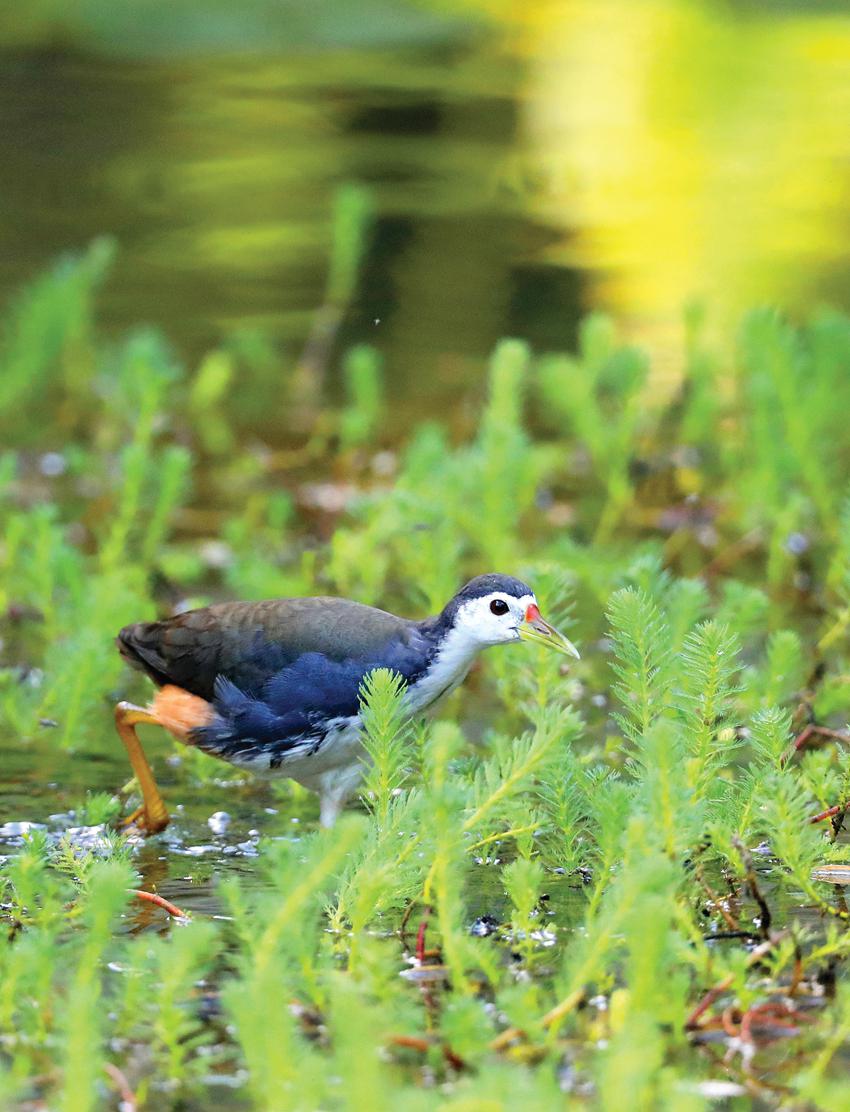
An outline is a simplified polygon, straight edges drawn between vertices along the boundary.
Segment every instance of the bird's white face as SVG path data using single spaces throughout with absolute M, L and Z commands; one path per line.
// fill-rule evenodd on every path
M 535 596 L 531 593 L 520 597 L 496 591 L 464 603 L 455 615 L 454 626 L 455 636 L 472 646 L 480 648 L 523 640 L 537 642 L 576 658 L 580 655 L 571 642 L 542 618 Z
M 453 627 L 464 635 L 470 642 L 483 647 L 521 640 L 520 628 L 525 621 L 529 608 L 537 606 L 535 597 L 531 594 L 519 598 L 499 591 L 465 602 L 458 610 Z

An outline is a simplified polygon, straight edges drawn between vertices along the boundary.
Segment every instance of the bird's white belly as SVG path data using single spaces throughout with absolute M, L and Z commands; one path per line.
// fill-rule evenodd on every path
M 360 733 L 361 723 L 359 716 L 331 721 L 327 724 L 325 736 L 317 750 L 311 752 L 309 746 L 299 747 L 282 762 L 279 769 L 270 770 L 271 775 L 283 775 L 294 779 L 311 789 L 317 790 L 310 780 L 342 767 L 358 766 L 364 754 Z
M 308 778 L 322 774 L 332 769 L 358 762 L 364 753 L 360 738 L 360 716 L 332 719 L 319 736 L 301 740 L 288 751 L 281 752 L 275 749 L 261 749 L 248 755 L 243 753 L 236 757 L 229 757 L 231 763 L 254 774 L 267 778 L 287 777 L 295 779 L 309 787 Z
M 306 739 L 284 755 L 279 764 L 272 765 L 273 754 L 263 752 L 231 762 L 263 778 L 290 778 L 319 795 L 322 826 L 332 825 L 346 800 L 355 793 L 362 777 L 364 752 L 360 738 L 360 717 L 356 716 L 333 720 L 327 724 L 321 737 Z
M 304 787 L 317 793 L 320 799 L 320 821 L 324 827 L 333 825 L 343 805 L 356 791 L 361 781 L 366 754 L 361 741 L 361 722 L 358 716 L 331 722 L 319 749 L 311 754 L 307 749 L 301 757 L 295 752 L 285 760 L 276 772 L 293 779 Z

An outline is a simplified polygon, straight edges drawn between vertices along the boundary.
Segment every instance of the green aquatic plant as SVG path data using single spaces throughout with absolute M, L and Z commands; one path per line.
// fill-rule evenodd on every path
M 640 350 L 617 345 L 613 322 L 600 315 L 588 317 L 581 327 L 578 356 L 573 358 L 560 355 L 543 358 L 538 371 L 541 398 L 546 407 L 547 421 L 559 418 L 575 436 L 579 444 L 590 455 L 595 483 L 604 484 L 604 499 L 596 527 L 595 539 L 600 545 L 608 541 L 634 496 L 634 485 L 630 475 L 630 467 L 639 439 L 653 418 L 646 410 L 643 388 L 648 368 L 645 356 Z
M 84 408 L 70 407 L 66 403 L 78 401 L 80 394 L 90 399 L 89 387 L 95 355 L 93 349 L 93 305 L 95 291 L 106 275 L 114 254 L 114 247 L 110 240 L 102 239 L 94 242 L 84 255 L 65 257 L 20 295 L 7 319 L 2 344 L 3 373 L 0 377 L 0 414 L 3 420 L 5 446 L 20 444 L 45 435 L 44 421 L 49 421 L 56 432 L 70 415 L 84 425 L 89 415 Z M 47 387 L 53 392 L 57 404 L 48 411 L 39 405 L 37 421 L 22 419 L 37 406 Z M 74 429 L 65 428 L 65 436 Z
M 364 748 L 370 760 L 370 765 L 363 784 L 363 793 L 369 802 L 380 825 L 387 821 L 393 797 L 405 780 L 407 773 L 405 766 L 409 758 L 411 729 L 405 718 L 403 703 L 405 685 L 401 677 L 387 669 L 376 669 L 367 676 L 362 687 L 362 716 Z
M 850 446 L 836 413 L 849 326 L 834 315 L 797 328 L 768 313 L 747 321 L 736 360 L 714 353 L 690 318 L 680 387 L 663 396 L 650 392 L 647 359 L 598 318 L 584 326 L 578 355 L 540 357 L 516 339 L 497 345 L 477 425 L 464 441 L 430 423 L 396 446 L 378 429 L 386 404 L 376 356 L 360 349 L 348 355 L 349 400 L 290 452 L 239 450 L 244 405 L 270 408 L 271 362 L 255 375 L 256 396 L 237 401 L 251 362 L 235 342 L 186 372 L 163 341 L 148 331 L 106 344 L 94 329 L 90 299 L 106 260 L 102 249 L 52 274 L 19 302 L 7 337 L 8 397 L 23 425 L 33 399 L 22 366 L 61 404 L 43 420 L 63 450 L 43 474 L 30 451 L 0 458 L 0 726 L 16 759 L 32 757 L 34 777 L 55 784 L 38 831 L 0 820 L 0 1101 L 85 1110 L 131 1095 L 139 1108 L 213 1104 L 225 1083 L 239 1106 L 276 1109 L 552 1107 L 566 1099 L 592 1107 L 698 1108 L 708 1080 L 751 1086 L 763 1076 L 818 1108 L 834 1097 L 847 1030 L 848 914 L 833 879 L 850 865 L 841 829 L 850 794 L 849 526 L 840 468 Z M 378 670 L 363 684 L 364 772 L 361 812 L 320 833 L 310 797 L 222 777 L 223 766 L 184 748 L 169 756 L 169 789 L 179 804 L 173 840 L 139 847 L 111 824 L 126 773 L 111 731 L 109 705 L 126 694 L 144 700 L 143 680 L 125 671 L 111 641 L 119 625 L 213 598 L 339 593 L 413 615 L 436 611 L 466 575 L 485 566 L 527 575 L 559 627 L 567 626 L 583 657 L 570 667 L 530 646 L 494 653 L 434 721 L 407 722 L 399 678 Z M 340 307 L 351 299 L 369 212 L 353 194 L 341 206 L 328 300 Z M 315 507 L 295 475 L 340 435 L 333 466 L 343 494 L 312 536 Z M 225 806 L 250 833 L 229 841 L 203 820 Z M 45 327 L 40 347 L 22 356 L 23 338 Z M 23 426 L 8 445 L 37 443 Z M 105 769 L 89 796 L 81 777 Z M 766 1030 L 789 1051 L 771 1057 Z M 380 474 L 363 465 L 381 448 Z M 702 1053 L 722 1039 L 725 1059 Z
M 344 365 L 348 404 L 340 419 L 340 440 L 343 448 L 349 448 L 371 441 L 378 433 L 382 416 L 384 398 L 381 377 L 380 355 L 375 349 L 361 345 L 350 350 L 346 355 Z

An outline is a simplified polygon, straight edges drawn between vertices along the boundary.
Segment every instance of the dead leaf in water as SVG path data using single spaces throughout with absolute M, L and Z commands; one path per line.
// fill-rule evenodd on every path
M 811 879 L 839 885 L 850 885 L 850 864 L 825 864 L 812 870 Z

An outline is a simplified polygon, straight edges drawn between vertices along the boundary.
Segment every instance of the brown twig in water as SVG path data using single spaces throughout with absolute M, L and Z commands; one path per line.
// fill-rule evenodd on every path
M 401 1035 L 394 1035 L 389 1038 L 390 1045 L 417 1050 L 423 1053 L 427 1053 L 431 1046 L 436 1045 L 436 1040 L 419 1036 Z M 445 1044 L 441 1044 L 440 1049 L 447 1063 L 457 1070 L 466 1069 L 466 1063 Z
M 410 950 L 407 937 L 407 926 L 414 909 L 418 904 L 418 899 L 412 899 L 408 904 L 403 914 L 399 927 L 399 937 L 405 950 Z M 431 906 L 426 904 L 423 909 L 423 916 L 427 919 L 431 912 Z
M 797 736 L 794 743 L 794 747 L 797 751 L 806 746 L 809 740 L 813 737 L 824 738 L 830 740 L 835 740 L 846 744 L 850 744 L 850 736 L 845 733 L 812 723 L 809 723 Z
M 812 738 L 820 738 L 837 741 L 846 744 L 850 744 L 850 735 L 825 727 L 809 722 L 800 731 L 780 759 L 780 764 L 783 768 L 793 756 L 808 745 Z
M 739 932 L 739 925 L 736 919 L 734 918 L 718 896 L 713 890 L 704 877 L 702 868 L 699 864 L 695 871 L 695 877 L 707 895 L 712 905 L 720 914 L 727 926 L 730 932 Z
M 733 1038 L 738 1036 L 740 1032 L 740 1026 L 743 1017 L 740 1011 L 736 1006 L 730 1005 L 724 1009 L 721 1015 L 721 1024 L 724 1031 L 729 1037 Z
M 427 1052 L 432 1044 L 432 1041 L 424 1037 L 407 1035 L 393 1035 L 389 1037 L 390 1045 L 413 1049 L 424 1053 Z
M 720 996 L 731 987 L 734 982 L 734 975 L 730 974 L 707 991 L 685 1021 L 685 1030 L 699 1030 L 699 1025 L 697 1021 Z M 752 950 L 747 960 L 747 968 L 750 968 L 758 963 L 765 955 L 788 935 L 788 931 L 782 931 L 761 943 Z
M 803 979 L 803 962 L 799 945 L 795 940 L 795 959 L 793 968 L 792 977 L 787 993 L 789 997 L 793 997 Z
M 771 912 L 759 888 L 751 855 L 740 839 L 734 835 L 732 842 L 741 857 L 745 872 L 745 877 L 751 896 L 759 907 L 760 917 L 759 927 L 762 937 L 766 942 L 770 937 L 769 930 L 772 920 Z
M 406 928 L 414 907 L 416 906 L 416 900 L 411 899 L 406 907 L 399 925 L 399 937 L 405 950 L 409 949 L 407 942 Z
M 190 917 L 188 913 L 182 910 L 172 903 L 157 894 L 148 892 L 141 890 L 129 889 L 128 891 L 137 898 L 143 901 L 149 902 L 161 908 L 174 918 L 188 919 Z
M 809 819 L 809 824 L 815 824 L 825 820 L 844 813 L 848 806 L 848 802 L 835 805 Z
M 783 1029 L 789 1032 L 797 1032 L 802 1025 L 814 1022 L 814 1017 L 798 1011 L 785 1002 L 769 1000 L 762 1004 L 754 1005 L 741 1015 L 738 1035 L 743 1041 L 755 1044 L 758 1038 L 755 1030 L 761 1023 L 777 1029 Z M 762 1042 L 772 1041 L 775 1037 L 762 1032 L 761 1038 Z
M 713 1003 L 734 984 L 734 976 L 730 974 L 707 991 L 685 1021 L 685 1030 L 698 1029 L 698 1021 Z
M 423 971 L 428 968 L 427 960 L 440 957 L 440 950 L 426 950 L 425 945 L 428 919 L 432 910 L 430 905 L 425 905 L 417 931 L 414 957 L 419 967 Z M 421 982 L 420 987 L 426 1009 L 431 1013 L 435 1013 L 437 1009 L 437 1002 L 432 991 L 432 986 L 426 982 Z
M 846 816 L 846 806 L 839 814 L 831 819 L 832 833 L 832 842 L 835 842 L 843 827 Z

